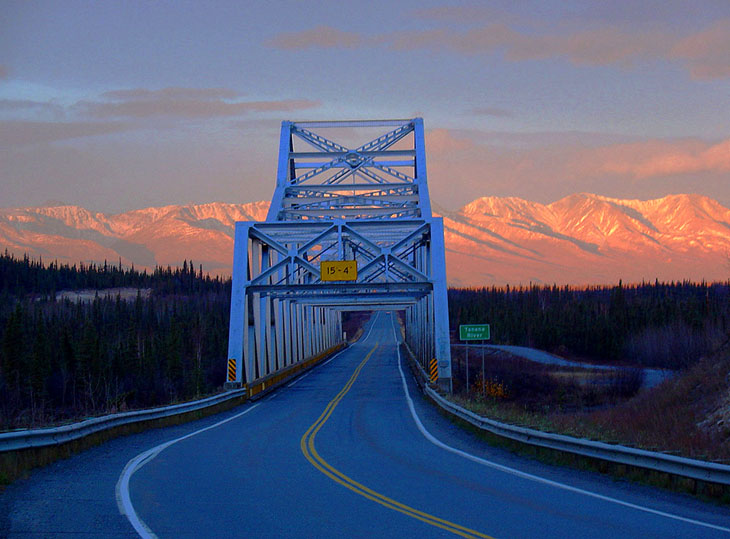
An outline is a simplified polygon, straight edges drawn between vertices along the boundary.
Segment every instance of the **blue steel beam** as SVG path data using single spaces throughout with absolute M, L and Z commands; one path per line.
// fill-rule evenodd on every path
M 341 325 L 339 314 L 342 310 L 385 308 L 406 309 L 406 339 L 424 365 L 434 356 L 439 360 L 439 379 L 443 387 L 449 390 L 451 371 L 442 220 L 432 218 L 427 181 L 423 120 L 419 118 L 406 120 L 343 121 L 331 122 L 282 122 L 276 185 L 266 222 L 237 223 L 229 354 L 239 365 L 236 383 L 250 382 L 294 362 L 301 361 L 338 342 Z M 356 260 L 360 271 L 355 283 L 330 283 L 319 280 L 319 264 L 324 260 Z M 329 128 L 367 128 L 386 127 L 390 130 L 351 149 L 318 131 Z M 297 147 L 305 143 L 306 151 Z

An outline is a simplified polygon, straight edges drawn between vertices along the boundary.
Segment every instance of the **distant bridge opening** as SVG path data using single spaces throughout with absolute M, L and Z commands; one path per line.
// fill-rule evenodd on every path
M 266 221 L 236 222 L 229 341 L 228 386 L 249 384 L 324 353 L 343 342 L 341 312 L 351 310 L 405 310 L 405 337 L 409 346 L 425 369 L 436 357 L 439 385 L 451 389 L 451 371 L 443 227 L 443 219 L 432 216 L 427 182 L 423 119 L 401 120 L 282 122 L 276 186 Z

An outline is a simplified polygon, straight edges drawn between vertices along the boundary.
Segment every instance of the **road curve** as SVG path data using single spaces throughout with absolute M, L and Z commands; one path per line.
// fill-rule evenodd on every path
M 248 536 L 253 537 L 668 537 L 730 537 L 730 510 L 683 496 L 590 473 L 546 465 L 489 446 L 450 423 L 421 398 L 409 374 L 400 366 L 393 317 L 381 312 L 369 326 L 366 337 L 331 360 L 259 402 L 197 422 L 118 439 L 37 472 L 28 479 L 12 485 L 0 497 L 0 536 L 56 535 L 194 537 Z
M 163 448 L 146 465 L 127 467 L 129 506 L 124 510 L 141 524 L 140 532 L 172 537 L 237 533 L 255 536 L 363 537 L 446 536 L 482 537 L 587 536 L 730 536 L 728 512 L 677 497 L 683 504 L 653 490 L 597 479 L 593 485 L 583 474 L 529 464 L 528 470 L 500 451 L 475 446 L 461 435 L 452 440 L 451 426 L 439 421 L 420 404 L 415 417 L 424 416 L 423 430 L 475 459 L 449 450 L 424 436 L 409 407 L 407 393 L 414 393 L 402 377 L 392 316 L 382 313 L 372 322 L 366 337 L 329 363 L 227 422 Z

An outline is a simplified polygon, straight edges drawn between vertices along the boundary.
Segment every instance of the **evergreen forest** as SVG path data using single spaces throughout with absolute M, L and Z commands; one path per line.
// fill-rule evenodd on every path
M 490 323 L 492 344 L 522 345 L 549 351 L 562 356 L 602 362 L 674 369 L 686 367 L 727 343 L 730 332 L 730 282 L 708 284 L 687 282 L 665 283 L 658 282 L 626 286 L 620 281 L 617 286 L 582 288 L 532 285 L 525 287 L 450 289 L 448 295 L 449 313 L 453 339 L 458 339 L 458 325 L 464 324 Z
M 209 276 L 186 260 L 180 268 L 158 268 L 150 273 L 116 265 L 63 265 L 16 257 L 6 253 L 0 256 L 0 430 L 50 425 L 106 413 L 156 406 L 197 398 L 220 390 L 224 381 L 230 299 L 230 280 Z M 730 281 L 723 283 L 658 283 L 584 288 L 538 286 L 449 290 L 450 323 L 457 343 L 459 324 L 491 323 L 493 343 L 531 346 L 569 357 L 683 369 L 727 341 L 730 328 Z M 88 301 L 58 300 L 60 291 L 83 289 L 99 291 Z M 136 289 L 140 292 L 126 299 L 103 291 L 112 288 Z
M 152 274 L 114 266 L 44 264 L 26 258 L 19 260 L 5 253 L 0 259 L 0 429 L 44 425 L 112 412 L 155 406 L 195 398 L 218 390 L 224 381 L 230 299 L 230 281 L 203 275 L 202 270 L 196 271 L 192 262 L 185 261 L 182 268 L 157 268 Z M 128 302 L 119 296 L 97 295 L 90 301 L 55 300 L 57 291 L 74 289 L 106 289 L 118 287 L 138 288 L 137 297 Z

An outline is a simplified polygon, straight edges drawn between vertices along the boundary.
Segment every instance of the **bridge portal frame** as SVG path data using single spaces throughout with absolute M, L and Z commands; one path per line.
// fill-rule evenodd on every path
M 236 222 L 228 358 L 236 367 L 229 371 L 228 386 L 241 386 L 326 351 L 342 341 L 341 312 L 348 310 L 405 310 L 405 337 L 408 344 L 424 367 L 434 357 L 438 359 L 440 387 L 451 390 L 451 367 L 442 218 L 432 216 L 427 187 L 423 121 L 417 118 L 410 120 L 379 120 L 335 122 L 282 122 L 277 183 L 266 222 Z M 390 127 L 387 132 L 352 150 L 323 136 L 319 130 L 330 128 L 352 129 Z M 355 260 L 359 269 L 356 282 L 322 282 L 318 266 L 325 260 Z M 295 139 L 306 146 L 306 152 L 295 145 Z

